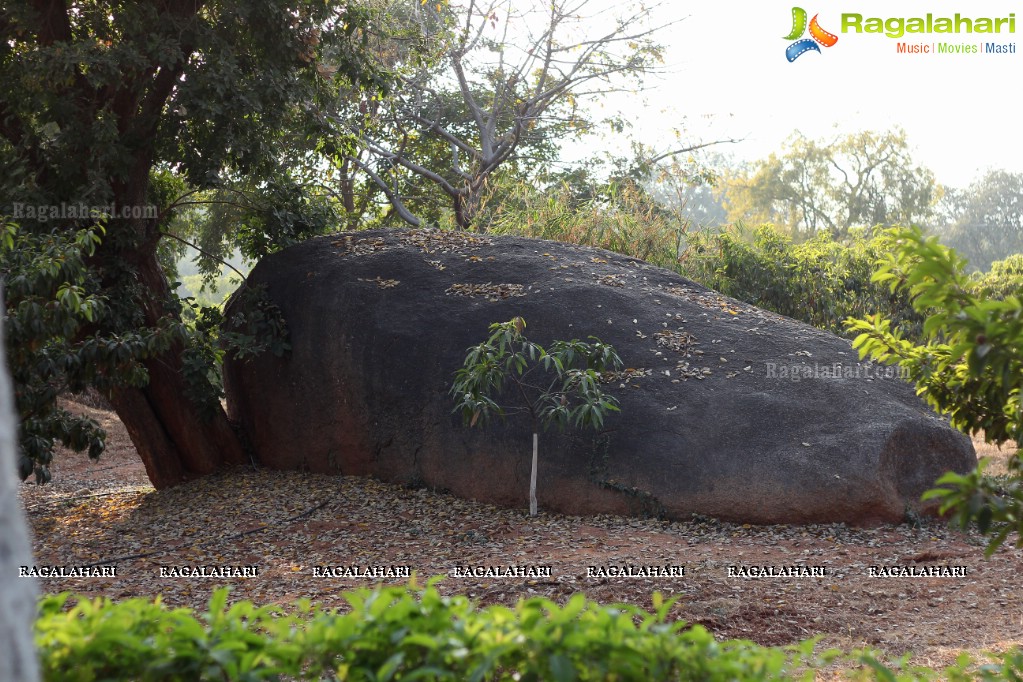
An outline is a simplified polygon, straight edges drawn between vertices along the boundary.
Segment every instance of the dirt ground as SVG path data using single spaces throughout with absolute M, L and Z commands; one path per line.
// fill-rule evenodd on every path
M 122 426 L 113 413 L 82 407 L 108 428 L 108 449 L 98 463 L 68 452 L 57 454 L 50 486 L 23 485 L 19 494 L 32 526 L 37 565 L 116 565 L 116 577 L 41 580 L 45 592 L 73 591 L 116 598 L 161 595 L 167 605 L 201 608 L 215 585 L 231 584 L 233 598 L 269 603 L 305 597 L 341 608 L 341 591 L 379 583 L 404 584 L 404 578 L 315 577 L 314 571 L 321 566 L 406 566 L 420 578 L 444 574 L 441 591 L 466 594 L 482 604 L 512 604 L 522 597 L 541 595 L 562 602 L 580 590 L 600 602 L 630 602 L 650 610 L 652 592 L 679 597 L 672 617 L 702 624 L 721 638 L 746 638 L 766 645 L 790 644 L 820 633 L 824 645 L 847 649 L 868 646 L 894 657 L 910 652 L 918 665 L 950 665 L 958 652 L 1000 651 L 1023 643 L 1023 551 L 1010 547 L 985 560 L 981 537 L 952 530 L 940 521 L 862 529 L 841 525 L 753 527 L 699 519 L 683 523 L 604 516 L 574 517 L 502 509 L 445 495 L 362 479 L 240 469 L 161 492 L 153 490 Z M 258 576 L 221 579 L 160 577 L 161 566 L 258 566 Z M 797 565 L 826 567 L 825 577 L 760 578 L 728 577 L 729 567 Z M 871 566 L 965 566 L 965 577 L 870 577 Z M 551 577 L 452 577 L 453 568 L 550 565 Z M 606 577 L 606 566 L 684 566 L 684 577 Z M 1002 464 L 1009 453 L 978 443 L 978 450 Z

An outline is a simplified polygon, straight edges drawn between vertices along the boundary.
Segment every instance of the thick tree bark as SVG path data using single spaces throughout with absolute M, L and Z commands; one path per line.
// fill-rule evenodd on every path
M 58 70 L 41 87 L 51 90 L 59 106 L 49 107 L 44 117 L 64 129 L 92 131 L 81 143 L 108 146 L 106 122 L 114 120 L 118 134 L 117 157 L 99 149 L 52 159 L 26 140 L 26 122 L 7 115 L 0 97 L 0 133 L 28 156 L 35 175 L 32 184 L 49 192 L 53 200 L 79 201 L 78 191 L 92 190 L 97 178 L 107 178 L 111 192 L 95 195 L 123 210 L 141 209 L 149 204 L 149 177 L 156 160 L 156 144 L 167 107 L 207 29 L 208 18 L 200 16 L 205 0 L 153 3 L 145 19 L 156 26 L 168 22 L 175 29 L 158 40 L 178 40 L 171 48 L 177 59 L 161 55 L 143 63 L 124 61 L 120 79 L 88 78 L 86 63 L 71 70 L 72 77 Z M 160 356 L 145 361 L 150 380 L 144 388 L 118 387 L 109 398 L 125 425 L 155 487 L 164 488 L 217 470 L 221 465 L 247 462 L 242 446 L 219 405 L 208 415 L 188 399 L 188 387 L 182 372 L 182 347 L 178 344 Z M 112 217 L 105 222 L 106 234 L 95 258 L 104 269 L 103 283 L 116 296 L 140 296 L 129 303 L 137 307 L 140 318 L 116 323 L 115 333 L 138 325 L 154 328 L 169 317 L 180 322 L 180 313 L 168 304 L 173 296 L 156 256 L 160 236 L 158 220 Z M 36 0 L 37 19 L 20 28 L 35 32 L 35 40 L 42 48 L 65 42 L 73 48 L 95 44 L 85 29 L 75 32 L 76 4 L 55 0 Z M 131 20 L 117 40 L 129 52 L 152 41 Z M 124 281 L 126 266 L 139 285 Z
M 4 353 L 4 343 L 0 339 L 0 661 L 0 682 L 33 682 L 39 678 L 33 639 L 36 587 L 34 579 L 19 576 L 19 567 L 33 564 L 27 528 L 14 487 L 15 474 L 16 432 L 12 393 Z
M 222 407 L 218 404 L 207 414 L 189 398 L 189 389 L 182 372 L 182 345 L 174 344 L 169 351 L 144 363 L 149 374 L 149 383 L 141 388 L 124 387 L 114 390 L 108 398 L 124 424 L 155 488 L 162 489 L 212 473 L 224 465 L 244 463 L 247 459 L 238 436 L 233 430 Z M 156 218 L 123 218 L 110 222 L 109 233 L 117 231 L 119 237 L 104 242 L 100 259 L 120 261 L 134 269 L 142 299 L 137 301 L 145 327 L 156 327 L 168 317 L 180 322 L 180 312 L 167 306 L 174 296 L 157 256 L 157 249 L 161 235 Z M 112 183 L 116 205 L 123 208 L 142 208 L 148 205 L 149 178 L 154 152 L 150 143 L 136 149 L 132 172 L 123 180 Z M 155 130 L 157 117 L 154 111 L 142 113 L 133 123 L 146 131 Z M 167 101 L 170 85 L 163 83 L 164 91 L 158 85 L 150 95 L 156 103 Z M 123 282 L 113 282 L 114 290 L 124 286 Z
M 486 178 L 474 179 L 474 180 L 466 186 L 460 189 L 453 199 L 455 219 L 457 225 L 460 230 L 468 231 L 472 230 L 482 201 L 482 192 L 481 188 Z
M 158 489 L 170 487 L 191 479 L 212 473 L 224 465 L 235 465 L 248 461 L 239 439 L 230 424 L 224 411 L 218 404 L 208 417 L 188 397 L 188 388 L 182 373 L 182 348 L 176 344 L 170 351 L 145 363 L 149 376 L 149 383 L 143 388 L 119 388 L 110 395 L 112 405 L 124 424 L 144 464 L 151 483 Z M 169 285 L 154 251 L 142 254 L 131 254 L 146 300 L 141 302 L 146 325 L 155 326 L 168 314 L 162 302 L 170 295 Z
M 467 204 L 466 198 L 464 194 L 459 193 L 454 199 L 454 215 L 457 226 L 461 230 L 471 230 L 472 221 Z

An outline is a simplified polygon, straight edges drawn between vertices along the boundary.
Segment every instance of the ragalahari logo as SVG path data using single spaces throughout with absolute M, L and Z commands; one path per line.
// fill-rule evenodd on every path
M 787 47 L 785 52 L 787 60 L 791 63 L 804 53 L 811 51 L 821 52 L 819 45 L 826 47 L 834 46 L 838 41 L 837 36 L 821 28 L 818 22 L 818 15 L 815 15 L 809 23 L 809 33 L 812 38 L 801 38 L 807 30 L 807 12 L 799 7 L 792 7 L 792 14 L 793 23 L 792 30 L 784 39 L 789 40 L 796 40 Z

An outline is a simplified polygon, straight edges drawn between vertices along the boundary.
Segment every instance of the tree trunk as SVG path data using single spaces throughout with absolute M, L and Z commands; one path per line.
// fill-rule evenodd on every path
M 454 207 L 456 223 L 459 229 L 467 231 L 472 230 L 480 209 L 483 179 L 469 183 L 460 189 L 454 199 Z
M 472 226 L 472 219 L 467 202 L 466 192 L 460 191 L 454 198 L 454 213 L 456 224 L 460 230 L 469 231 Z
M 39 677 L 33 638 L 33 625 L 36 609 L 36 585 L 33 578 L 19 577 L 19 566 L 30 566 L 34 563 L 27 528 L 14 486 L 15 477 L 16 429 L 12 394 L 3 345 L 0 341 L 0 651 L 4 660 L 0 667 L 0 682 L 35 682 Z
M 149 374 L 149 383 L 141 388 L 122 387 L 113 391 L 110 397 L 112 405 L 124 424 L 145 466 L 149 479 L 155 488 L 162 489 L 211 473 L 225 465 L 241 464 L 248 461 L 239 439 L 230 424 L 224 411 L 218 404 L 208 417 L 188 397 L 188 387 L 181 372 L 183 347 L 176 343 L 168 352 L 144 362 Z M 140 302 L 147 326 L 154 326 L 168 314 L 163 303 L 171 294 L 169 285 L 156 256 L 155 247 L 146 253 L 131 254 L 145 300 Z
M 110 401 L 125 426 L 155 488 L 162 489 L 212 473 L 226 464 L 241 464 L 247 460 L 239 438 L 232 428 L 222 407 L 218 404 L 207 414 L 188 397 L 190 392 L 182 372 L 182 345 L 175 342 L 168 351 L 143 362 L 149 374 L 149 382 L 143 388 L 121 387 L 111 391 Z M 169 317 L 180 322 L 180 310 L 168 307 L 175 298 L 156 253 L 161 235 L 156 218 L 135 217 L 112 221 L 98 255 L 101 261 L 107 261 L 112 282 L 105 282 L 116 290 L 137 289 L 139 298 L 134 302 L 140 313 L 143 326 L 154 328 Z M 115 203 L 121 207 L 143 207 L 148 204 L 149 174 L 152 164 L 153 150 L 147 146 L 139 149 L 131 172 L 123 183 L 114 183 Z M 124 265 L 129 265 L 134 276 L 133 288 L 116 277 L 123 277 Z
M 537 516 L 537 505 L 536 492 L 537 474 L 538 452 L 538 433 L 533 433 L 533 448 L 531 472 L 530 487 L 530 516 Z

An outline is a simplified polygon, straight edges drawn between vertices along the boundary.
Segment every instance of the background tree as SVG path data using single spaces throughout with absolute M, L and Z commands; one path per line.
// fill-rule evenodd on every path
M 261 245 L 246 249 L 249 235 L 292 233 L 296 239 L 322 229 L 325 219 L 334 226 L 338 221 L 347 229 L 359 229 L 388 221 L 386 196 L 359 166 L 369 158 L 356 141 L 370 134 L 388 138 L 394 135 L 382 113 L 389 98 L 382 88 L 353 87 L 344 65 L 352 59 L 351 46 L 331 40 L 323 32 L 316 38 L 318 54 L 312 62 L 319 77 L 314 96 L 306 97 L 276 137 L 266 139 L 278 160 L 278 176 L 269 185 L 265 178 L 249 175 L 229 178 L 211 190 L 198 193 L 182 232 L 215 258 L 199 258 L 204 274 L 211 274 L 236 246 L 240 252 L 260 252 Z M 365 21 L 348 24 L 348 29 L 357 31 L 359 56 L 368 75 L 390 73 L 436 59 L 421 28 L 422 3 L 412 0 L 365 0 Z M 260 224 L 272 226 L 265 231 Z
M 358 6 L 304 0 L 145 1 L 126 3 L 96 0 L 71 2 L 45 1 L 5 5 L 0 14 L 0 194 L 9 205 L 1 207 L 27 231 L 73 233 L 103 225 L 106 234 L 86 263 L 96 286 L 83 294 L 106 299 L 109 315 L 81 333 L 117 336 L 153 333 L 161 338 L 135 357 L 145 374 L 144 385 L 107 376 L 109 398 L 128 430 L 155 486 L 162 487 L 215 470 L 220 464 L 246 460 L 236 436 L 218 403 L 182 398 L 214 391 L 201 372 L 184 373 L 186 345 L 180 332 L 181 308 L 169 285 L 158 257 L 170 200 L 161 195 L 156 170 L 172 173 L 195 189 L 212 188 L 239 177 L 273 178 L 280 165 L 274 140 L 297 119 L 308 120 L 307 132 L 317 121 L 302 116 L 327 81 L 319 57 L 329 53 L 334 78 L 350 83 L 370 81 L 361 45 L 367 14 Z M 60 206 L 117 206 L 110 216 L 60 214 Z M 302 220 L 286 216 L 293 228 Z M 45 207 L 45 214 L 24 208 Z M 110 352 L 131 353 L 126 346 Z
M 500 0 L 482 4 L 473 0 L 462 6 L 415 2 L 420 35 L 435 58 L 412 60 L 400 70 L 400 86 L 371 115 L 387 121 L 383 127 L 354 127 L 350 122 L 338 118 L 338 134 L 358 133 L 363 137 L 359 152 L 342 157 L 370 175 L 402 220 L 417 227 L 425 219 L 411 207 L 425 184 L 446 196 L 455 225 L 465 230 L 472 226 L 489 178 L 501 167 L 531 155 L 549 154 L 559 139 L 585 129 L 588 123 L 578 108 L 581 100 L 617 89 L 640 87 L 642 78 L 660 58 L 660 48 L 650 40 L 656 29 L 648 26 L 651 8 L 640 7 L 611 21 L 600 32 L 582 30 L 583 23 L 602 19 L 598 12 L 586 17 L 587 0 L 525 3 Z
M 985 271 L 990 269 L 994 261 L 1003 259 L 1013 254 L 1023 253 L 1023 173 L 1012 173 L 1002 170 L 991 170 L 965 190 L 952 192 L 949 224 L 942 232 L 942 241 L 968 259 L 970 270 Z
M 699 150 L 736 140 L 682 143 L 683 133 L 676 130 L 676 145 L 654 148 L 633 140 L 630 155 L 597 153 L 563 168 L 553 167 L 530 180 L 502 174 L 490 184 L 477 217 L 476 230 L 562 241 L 602 248 L 633 256 L 663 267 L 680 270 L 689 242 L 691 232 L 719 229 L 715 215 L 723 220 L 723 210 L 713 194 L 717 176 L 698 154 Z M 612 121 L 611 131 L 622 135 L 627 125 Z
M 17 495 L 12 484 L 17 450 L 17 425 L 15 421 L 11 382 L 8 373 L 4 349 L 0 346 L 0 651 L 4 651 L 4 663 L 0 667 L 0 682 L 33 682 L 39 678 L 33 635 L 33 626 L 36 610 L 36 587 L 34 579 L 18 577 L 18 566 L 32 566 L 33 562 L 27 527 Z M 0 315 L 0 336 L 3 336 L 3 319 Z M 0 286 L 0 301 L 4 295 Z
M 981 295 L 988 298 L 1002 299 L 1011 295 L 1023 296 L 1023 253 L 1017 253 L 1002 260 L 993 262 L 988 272 L 981 275 L 975 274 L 975 290 Z
M 782 156 L 775 154 L 727 177 L 725 183 L 729 220 L 757 224 L 772 223 L 799 241 L 826 229 L 839 238 L 853 226 L 918 224 L 930 216 L 939 195 L 939 189 L 931 172 L 913 162 L 904 130 L 897 130 L 881 133 L 866 131 L 826 141 L 809 140 L 797 132 L 788 140 Z

